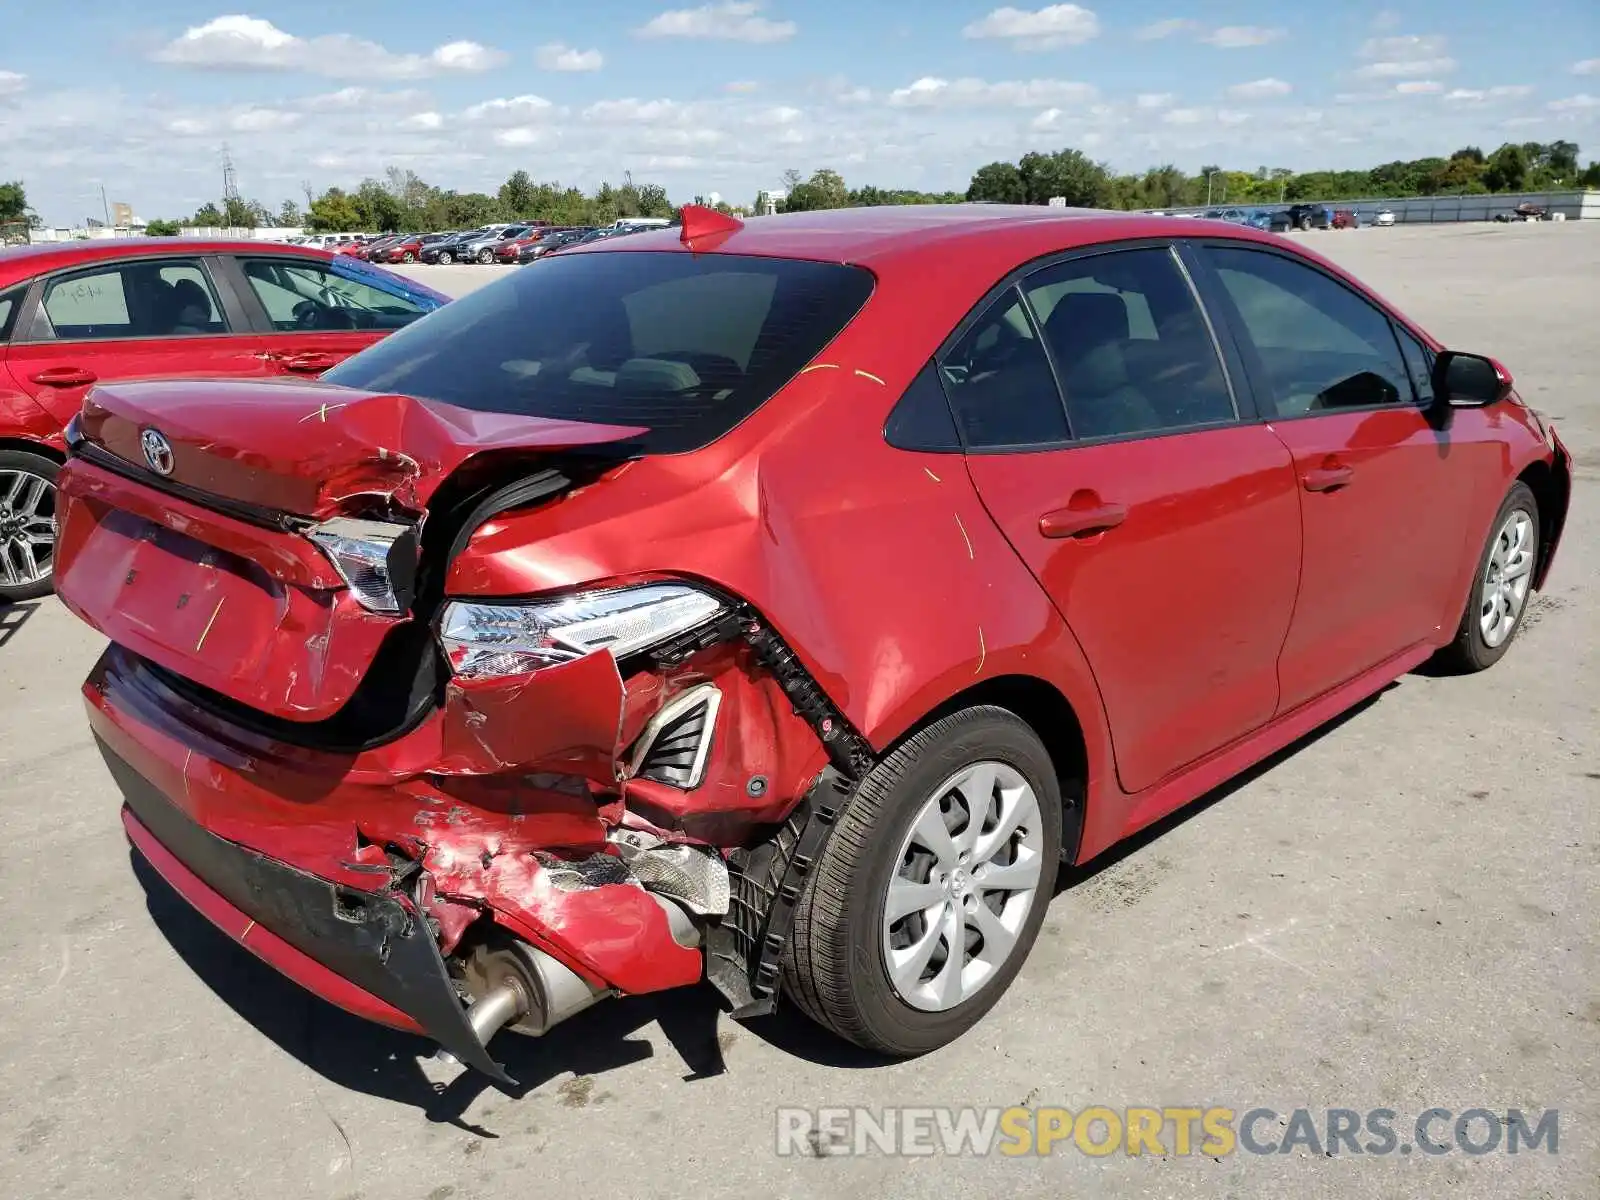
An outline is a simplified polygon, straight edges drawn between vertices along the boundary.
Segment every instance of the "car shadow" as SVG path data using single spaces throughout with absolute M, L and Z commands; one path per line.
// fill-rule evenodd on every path
M 9 603 L 0 600 L 0 648 L 4 647 L 17 633 L 27 621 L 40 607 L 40 602 L 36 601 Z
M 338 1086 L 415 1107 L 430 1121 L 449 1124 L 489 1139 L 499 1135 L 465 1119 L 470 1106 L 490 1087 L 519 1098 L 564 1074 L 581 1081 L 652 1058 L 655 1049 L 639 1032 L 655 1023 L 686 1066 L 685 1083 L 725 1074 L 724 1052 L 731 1034 L 718 1028 L 725 1006 L 710 984 L 605 1002 L 571 1018 L 556 1036 L 534 1038 L 505 1033 L 494 1041 L 494 1055 L 519 1084 L 505 1089 L 477 1072 L 465 1069 L 448 1083 L 435 1084 L 419 1062 L 436 1049 L 428 1039 L 388 1029 L 349 1014 L 309 993 L 264 964 L 196 912 L 138 853 L 130 848 L 130 861 L 154 922 L 193 973 L 238 1015 L 304 1065 Z M 1081 885 L 1216 804 L 1375 703 L 1392 685 L 1232 780 L 1130 838 L 1089 863 L 1060 869 L 1055 895 Z M 744 1022 L 742 1028 L 775 1048 L 815 1064 L 840 1069 L 873 1069 L 898 1061 L 857 1047 L 811 1023 L 792 1003 L 784 1003 L 774 1014 Z M 562 1099 L 576 1105 L 586 1104 L 592 1084 L 579 1082 Z

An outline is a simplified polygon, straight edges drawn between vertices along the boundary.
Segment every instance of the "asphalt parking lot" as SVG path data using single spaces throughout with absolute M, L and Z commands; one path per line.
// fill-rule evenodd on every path
M 1377 228 L 1305 235 L 1455 346 L 1501 357 L 1529 401 L 1554 417 L 1576 460 L 1576 493 L 1559 561 L 1508 658 L 1488 673 L 1464 679 L 1408 675 L 1373 702 L 1099 864 L 1065 874 L 1033 958 L 999 1008 L 963 1041 L 919 1061 L 883 1065 L 828 1040 L 793 1012 L 743 1027 L 719 1015 L 708 990 L 600 1005 L 543 1042 L 502 1037 L 495 1049 L 530 1088 L 517 1098 L 428 1060 L 422 1042 L 365 1025 L 311 999 L 234 947 L 129 856 L 110 783 L 85 731 L 77 688 L 100 643 L 52 600 L 0 610 L 0 1088 L 0 1189 L 15 1196 L 440 1200 L 599 1188 L 637 1196 L 1069 1196 L 1093 1189 L 1128 1196 L 1591 1196 L 1600 1170 L 1600 920 L 1600 367 L 1600 223 Z M 1094 1156 L 1061 1147 L 1047 1159 L 777 1156 L 775 1108 L 853 1105 L 1146 1106 L 1395 1109 L 1399 1128 L 1425 1109 L 1560 1110 L 1559 1154 Z M 416 276 L 453 293 L 487 282 L 503 268 L 415 267 Z

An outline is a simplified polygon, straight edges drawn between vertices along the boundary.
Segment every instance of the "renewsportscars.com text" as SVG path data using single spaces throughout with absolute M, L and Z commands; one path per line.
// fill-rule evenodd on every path
M 1388 1108 L 1295 1109 L 1149 1106 L 1118 1109 L 1095 1105 L 1075 1112 L 1061 1107 L 1000 1107 L 782 1108 L 776 1112 L 776 1152 L 781 1156 L 945 1155 L 950 1156 L 1039 1156 L 1061 1153 L 1223 1157 L 1241 1152 L 1254 1155 L 1351 1155 L 1374 1156 L 1559 1153 L 1559 1110 L 1429 1108 L 1411 1118 Z

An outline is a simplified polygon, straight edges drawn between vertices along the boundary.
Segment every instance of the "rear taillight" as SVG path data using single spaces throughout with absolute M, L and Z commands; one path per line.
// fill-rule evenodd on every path
M 646 650 L 707 623 L 725 610 L 722 601 L 713 595 L 689 585 L 673 583 L 620 587 L 518 603 L 449 602 L 441 615 L 439 639 L 455 675 L 478 678 L 526 674 L 606 648 L 618 659 Z
M 336 518 L 313 527 L 306 533 L 332 563 L 359 603 L 370 611 L 388 614 L 398 614 L 407 610 L 412 600 L 418 549 L 416 531 L 413 526 L 352 518 Z

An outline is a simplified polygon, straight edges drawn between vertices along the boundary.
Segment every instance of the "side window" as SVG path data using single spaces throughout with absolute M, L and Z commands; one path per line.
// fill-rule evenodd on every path
M 961 445 L 947 398 L 941 385 L 937 365 L 931 360 L 917 375 L 897 402 L 885 423 L 884 437 L 887 444 L 899 449 L 933 452 L 960 451 Z
M 1412 402 L 1411 383 L 1388 317 L 1361 296 L 1313 268 L 1267 252 L 1211 247 L 1206 252 L 1238 313 L 1239 321 L 1267 376 L 1275 416 L 1290 417 L 1346 409 L 1361 409 Z
M 1139 249 L 1075 259 L 1044 268 L 1024 281 L 1023 289 L 1038 318 L 1061 380 L 1073 436 L 1086 439 L 1191 428 L 1232 421 L 1237 414 L 1218 353 L 1199 303 L 1169 249 Z
M 392 330 L 410 323 L 428 311 L 424 306 L 397 291 L 393 292 L 346 275 L 321 261 L 284 257 L 241 260 L 241 268 L 256 297 L 260 300 L 275 331 Z
M 1421 342 L 1402 327 L 1396 326 L 1395 333 L 1400 343 L 1417 401 L 1423 408 L 1433 403 L 1432 374 L 1436 355 Z
M 4 293 L 0 293 L 0 342 L 8 341 L 26 291 L 25 285 Z
M 997 298 L 940 363 L 940 377 L 968 448 L 1022 447 L 1063 443 L 1068 437 L 1066 418 L 1051 367 L 1017 291 L 1013 288 Z
M 193 260 L 146 260 L 94 268 L 48 281 L 29 335 L 34 340 L 83 340 L 216 334 L 228 332 L 216 295 L 200 262 Z

